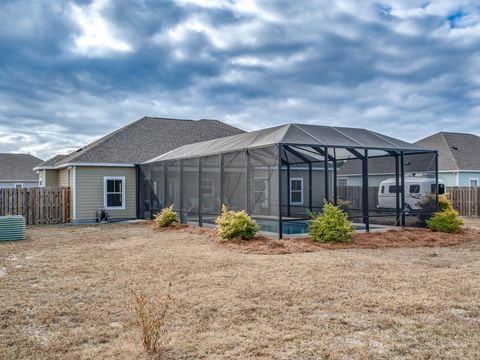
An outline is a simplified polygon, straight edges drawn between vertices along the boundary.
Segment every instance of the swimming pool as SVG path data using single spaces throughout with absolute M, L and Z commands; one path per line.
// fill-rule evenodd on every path
M 311 221 L 309 220 L 301 220 L 297 221 L 284 221 L 282 226 L 283 234 L 287 235 L 304 234 L 308 234 L 308 228 Z M 260 231 L 268 232 L 273 233 L 278 233 L 278 221 L 260 219 L 256 219 L 257 224 L 259 225 Z M 365 230 L 365 224 L 355 224 L 354 222 L 353 227 L 357 230 Z M 381 228 L 381 226 L 376 226 L 371 224 L 370 229 Z

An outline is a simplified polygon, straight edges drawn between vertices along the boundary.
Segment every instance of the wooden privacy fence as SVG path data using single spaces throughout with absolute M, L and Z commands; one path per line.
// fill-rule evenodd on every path
M 357 209 L 362 209 L 362 186 L 337 186 L 337 195 L 338 199 L 342 199 L 351 202 L 352 208 Z M 377 209 L 378 199 L 378 186 L 373 186 L 368 188 L 368 197 L 369 209 L 373 210 Z
M 476 217 L 480 216 L 480 187 L 448 187 L 447 189 L 448 197 L 452 200 L 453 206 L 462 216 Z
M 70 222 L 70 188 L 33 188 L 13 189 L 9 189 L 0 189 L 0 216 L 9 215 L 21 215 L 25 217 L 27 224 L 56 224 Z

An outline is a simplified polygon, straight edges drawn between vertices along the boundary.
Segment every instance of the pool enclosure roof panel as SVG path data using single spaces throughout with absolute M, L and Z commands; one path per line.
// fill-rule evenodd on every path
M 248 149 L 264 147 L 279 144 L 345 148 L 387 150 L 413 152 L 428 152 L 432 150 L 365 129 L 301 124 L 288 124 L 264 129 L 216 139 L 185 145 L 150 160 L 144 163 L 199 157 Z

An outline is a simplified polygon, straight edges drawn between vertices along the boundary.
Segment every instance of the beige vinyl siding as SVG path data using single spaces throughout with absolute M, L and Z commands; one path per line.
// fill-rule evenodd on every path
M 42 181 L 43 187 L 57 187 L 59 186 L 58 181 L 58 171 L 56 170 L 43 170 L 39 172 L 39 178 L 43 180 Z
M 125 210 L 108 210 L 110 216 L 115 219 L 130 218 L 136 218 L 136 169 L 132 167 L 80 167 L 76 166 L 76 188 L 74 192 L 76 199 L 76 221 L 94 220 L 96 212 L 98 208 L 104 207 L 104 177 L 113 176 L 125 176 Z
M 71 183 L 69 181 L 69 172 L 72 170 L 69 170 L 65 168 L 65 169 L 58 170 L 58 186 L 61 187 L 71 187 Z

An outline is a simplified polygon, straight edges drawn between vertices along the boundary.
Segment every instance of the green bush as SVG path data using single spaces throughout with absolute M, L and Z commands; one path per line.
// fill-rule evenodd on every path
M 218 226 L 218 232 L 219 236 L 223 239 L 230 240 L 241 237 L 241 239 L 248 240 L 254 237 L 258 230 L 258 227 L 255 221 L 244 211 L 237 211 L 237 212 L 230 210 L 223 204 L 221 215 L 217 217 L 216 222 Z
M 416 204 L 422 209 L 422 214 L 419 214 L 419 218 L 418 225 L 421 226 L 427 226 L 427 220 L 431 217 L 433 213 L 437 211 L 435 200 L 435 194 L 429 194 Z M 438 211 L 443 211 L 449 209 L 453 210 L 453 206 L 451 200 L 445 195 L 439 195 L 439 206 Z
M 322 214 L 317 216 L 309 225 L 309 233 L 313 240 L 321 242 L 337 242 L 335 241 L 343 242 L 351 240 L 352 237 L 355 231 L 346 213 L 339 208 L 328 202 L 324 203 Z
M 433 230 L 448 233 L 454 233 L 459 231 L 464 222 L 462 218 L 459 216 L 458 212 L 451 208 L 447 208 L 446 210 L 436 212 L 431 218 L 426 221 L 428 227 Z
M 179 222 L 179 217 L 177 213 L 173 210 L 173 204 L 169 207 L 165 208 L 155 215 L 154 218 L 155 223 L 160 227 L 167 227 L 174 223 L 175 222 Z

